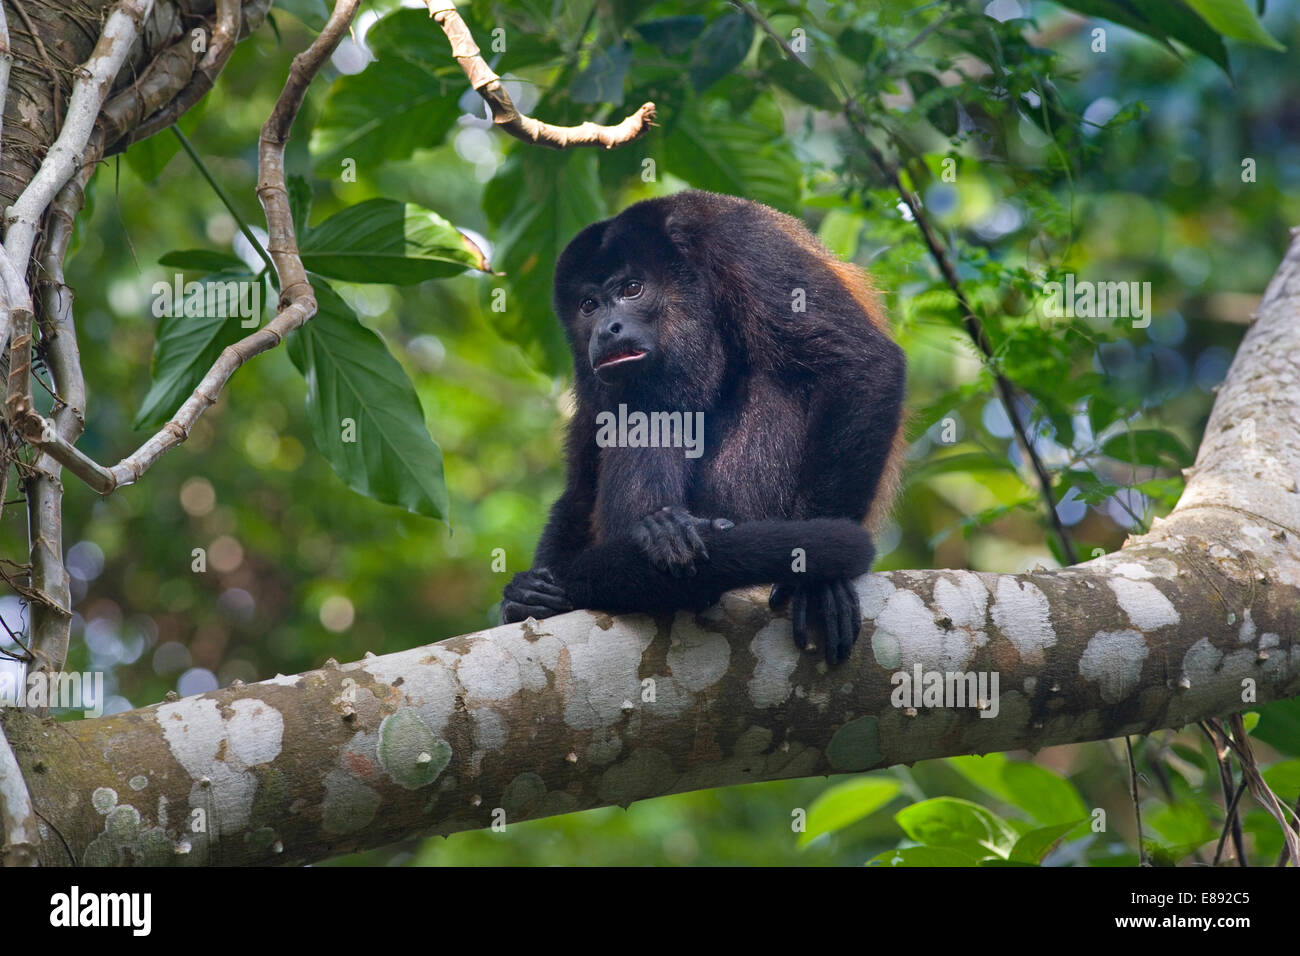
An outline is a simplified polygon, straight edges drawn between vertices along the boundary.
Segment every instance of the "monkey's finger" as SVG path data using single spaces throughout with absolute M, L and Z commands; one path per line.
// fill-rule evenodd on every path
M 842 640 L 840 622 L 835 594 L 832 584 L 826 583 L 818 587 L 818 602 L 822 620 L 824 636 L 824 655 L 828 666 L 837 663 Z
M 806 650 L 808 642 L 807 627 L 807 609 L 808 597 L 806 588 L 801 587 L 794 590 L 791 612 L 792 626 L 795 644 L 801 650 Z
M 860 635 L 862 623 L 861 605 L 857 590 L 853 583 L 847 579 L 840 582 L 840 586 L 848 598 L 848 606 L 850 611 L 851 635 L 854 643 Z
M 505 623 L 515 623 L 520 622 L 530 617 L 541 620 L 556 615 L 557 611 L 548 607 L 540 605 L 524 604 L 511 602 L 509 606 L 509 616 Z
M 715 530 L 724 531 L 734 528 L 734 522 L 724 518 L 717 518 L 710 523 Z
M 566 600 L 567 596 L 562 587 L 552 581 L 534 580 L 529 583 L 528 587 L 535 593 L 545 595 L 562 600 Z
M 787 584 L 777 584 L 772 587 L 769 597 L 769 608 L 774 611 L 778 610 L 791 599 L 795 592 L 794 586 Z
M 709 555 L 705 543 L 693 525 L 686 525 L 686 531 L 687 539 L 696 556 L 705 561 L 709 560 Z
M 836 636 L 835 647 L 835 663 L 840 663 L 847 659 L 857 636 L 853 623 L 852 600 L 844 581 L 833 581 L 828 584 L 827 590 L 834 619 L 834 627 Z

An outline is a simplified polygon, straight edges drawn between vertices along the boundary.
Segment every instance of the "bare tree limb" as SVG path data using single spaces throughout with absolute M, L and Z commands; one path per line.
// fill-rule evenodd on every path
M 2 728 L 0 728 L 0 866 L 35 866 L 38 862 L 39 833 L 32 804 L 22 772 Z
M 457 11 L 453 0 L 426 0 L 431 16 L 441 26 L 450 43 L 453 57 L 457 60 L 473 88 L 484 100 L 492 112 L 494 124 L 512 136 L 527 143 L 558 149 L 593 146 L 610 149 L 635 141 L 653 125 L 656 109 L 654 102 L 647 102 L 616 125 L 607 126 L 589 122 L 569 127 L 552 125 L 519 113 L 496 73 L 484 61 L 469 29 Z

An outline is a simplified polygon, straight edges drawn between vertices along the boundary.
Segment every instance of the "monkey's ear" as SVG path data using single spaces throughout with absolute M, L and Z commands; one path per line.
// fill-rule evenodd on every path
M 689 263 L 697 263 L 701 256 L 701 232 L 698 218 L 684 214 L 680 211 L 673 211 L 668 214 L 664 221 L 664 231 L 672 247 Z

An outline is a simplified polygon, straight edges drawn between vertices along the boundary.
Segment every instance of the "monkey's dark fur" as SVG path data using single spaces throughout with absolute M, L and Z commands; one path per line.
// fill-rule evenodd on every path
M 568 481 L 542 535 L 532 570 L 517 575 L 505 589 L 501 618 L 508 622 L 584 607 L 619 613 L 704 609 L 730 588 L 773 582 L 772 605 L 791 600 L 795 642 L 806 648 L 810 615 L 820 618 L 828 662 L 846 659 L 861 626 L 858 598 L 850 579 L 867 571 L 876 553 L 863 521 L 889 503 L 900 453 L 905 362 L 863 273 L 831 256 L 799 222 L 758 203 L 710 193 L 690 191 L 634 204 L 616 217 L 587 227 L 567 246 L 556 267 L 555 306 L 573 349 L 577 407 L 567 436 Z M 690 459 L 680 447 L 597 447 L 598 413 L 627 411 L 704 413 L 703 455 Z M 802 549 L 807 561 L 801 570 L 793 549 Z

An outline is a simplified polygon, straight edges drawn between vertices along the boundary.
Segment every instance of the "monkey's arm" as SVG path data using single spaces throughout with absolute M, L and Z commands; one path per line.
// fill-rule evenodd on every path
M 891 460 L 898 452 L 895 441 L 900 425 L 906 365 L 901 348 L 883 336 L 874 336 L 852 353 L 853 343 L 841 343 L 836 363 L 820 370 L 810 406 L 805 456 L 793 508 L 796 517 L 806 519 L 847 518 L 860 523 L 866 518 L 876 497 L 882 493 L 882 477 L 896 464 Z M 773 587 L 769 600 L 773 609 L 790 602 L 793 637 L 801 649 L 808 645 L 810 615 L 821 615 L 827 661 L 832 664 L 847 658 L 860 632 L 861 614 L 857 593 L 847 579 L 818 580 L 808 577 L 796 583 L 780 583 Z
M 530 570 L 516 574 L 504 589 L 500 615 L 503 623 L 521 621 L 531 616 L 540 619 L 569 611 L 574 607 L 561 583 L 575 557 L 592 544 L 592 520 L 595 503 L 596 478 L 599 465 L 593 430 L 586 415 L 579 413 L 570 426 L 566 441 L 568 467 L 566 488 L 552 507 Z

